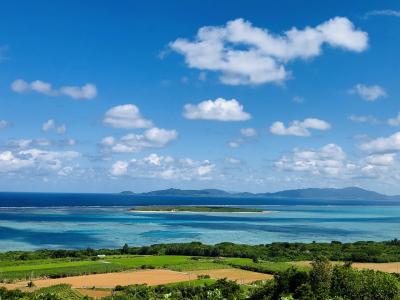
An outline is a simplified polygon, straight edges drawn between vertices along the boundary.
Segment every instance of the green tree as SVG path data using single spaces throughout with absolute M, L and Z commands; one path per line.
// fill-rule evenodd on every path
M 316 299 L 326 299 L 329 297 L 331 285 L 332 277 L 332 266 L 328 259 L 324 257 L 318 257 L 311 262 L 312 269 L 310 275 L 311 285 L 314 295 L 316 295 Z

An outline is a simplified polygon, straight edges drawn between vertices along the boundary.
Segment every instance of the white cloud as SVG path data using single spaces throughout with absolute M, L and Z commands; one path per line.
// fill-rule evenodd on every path
M 110 171 L 111 175 L 116 176 L 126 176 L 144 178 L 149 178 L 169 180 L 207 180 L 212 179 L 212 176 L 215 170 L 215 165 L 211 164 L 208 160 L 198 161 L 187 158 L 181 159 L 177 159 L 170 156 L 160 156 L 156 154 L 151 154 L 146 157 L 139 159 L 134 159 L 127 161 L 118 161 L 113 164 Z
M 396 182 L 400 179 L 399 167 L 396 154 L 392 153 L 374 154 L 369 155 L 356 161 L 351 161 L 347 159 L 345 153 L 340 146 L 333 144 L 329 144 L 317 150 L 294 149 L 291 155 L 285 155 L 275 162 L 275 167 L 279 170 L 284 171 L 306 173 L 320 178 L 322 176 L 328 179 L 345 180 L 359 180 L 372 179 L 376 180 L 379 178 L 386 182 L 395 180 Z
M 118 161 L 114 163 L 111 168 L 111 174 L 114 176 L 123 176 L 127 174 L 128 172 L 129 162 L 125 161 Z
M 273 123 L 270 127 L 270 133 L 277 135 L 286 135 L 303 136 L 303 137 L 312 135 L 308 129 L 321 130 L 327 130 L 331 128 L 331 125 L 326 121 L 314 118 L 308 118 L 303 121 L 294 120 L 287 128 L 284 123 L 279 121 Z
M 363 161 L 367 163 L 368 164 L 378 166 L 389 166 L 393 164 L 395 160 L 396 156 L 396 154 L 392 153 L 387 153 L 385 154 L 376 154 L 365 157 Z
M 368 33 L 355 29 L 351 21 L 343 17 L 335 17 L 315 27 L 307 27 L 302 30 L 293 28 L 280 35 L 271 33 L 266 29 L 253 26 L 250 22 L 240 19 L 230 21 L 224 26 L 211 26 L 201 27 L 198 31 L 194 41 L 180 38 L 170 43 L 170 48 L 183 55 L 188 66 L 202 70 L 214 71 L 220 73 L 220 79 L 223 83 L 231 85 L 250 84 L 260 84 L 272 82 L 280 82 L 288 78 L 291 72 L 285 69 L 287 62 L 296 59 L 308 59 L 320 55 L 324 44 L 337 48 L 357 52 L 364 51 L 368 45 Z
M 10 122 L 9 122 L 5 120 L 0 120 L 0 129 L 5 128 L 9 126 L 10 126 Z
M 137 128 L 148 128 L 153 126 L 152 121 L 143 118 L 140 113 L 139 109 L 136 105 L 130 104 L 126 104 L 124 105 L 120 105 L 113 107 L 106 112 L 103 121 L 104 124 L 111 127 L 118 128 L 132 129 Z
M 59 134 L 63 134 L 66 133 L 66 126 L 65 124 L 57 125 L 56 126 L 56 122 L 52 119 L 50 119 L 43 123 L 42 128 L 43 131 L 46 132 L 54 130 L 55 132 Z
M 390 126 L 400 126 L 400 113 L 398 113 L 398 115 L 394 118 L 387 119 L 389 120 L 387 121 Z
M 363 144 L 359 147 L 363 150 L 373 153 L 385 153 L 396 152 L 400 151 L 400 132 L 396 132 L 388 137 L 380 137 L 369 142 Z
M 95 85 L 88 83 L 81 87 L 77 86 L 62 86 L 58 89 L 54 89 L 51 84 L 40 80 L 36 80 L 31 82 L 30 83 L 22 79 L 17 79 L 11 83 L 11 88 L 14 92 L 19 93 L 35 92 L 49 96 L 58 96 L 65 95 L 70 97 L 76 100 L 85 99 L 87 100 L 95 98 L 97 95 L 97 89 Z
M 193 120 L 205 120 L 228 121 L 245 121 L 251 119 L 251 115 L 243 110 L 243 105 L 240 104 L 236 99 L 226 100 L 222 98 L 218 98 L 215 100 L 206 100 L 199 103 L 195 105 L 193 104 L 186 104 L 184 107 L 184 112 L 183 114 L 185 118 Z
M 400 17 L 400 11 L 398 10 L 384 9 L 386 10 L 376 10 L 370 11 L 365 14 L 365 17 L 376 16 L 387 16 Z
M 33 166 L 33 162 L 29 160 L 23 159 L 21 159 L 15 156 L 14 155 L 11 151 L 3 151 L 5 152 L 0 152 L 0 173 L 6 173 L 16 171 L 25 168 Z
M 243 141 L 239 139 L 239 140 L 230 141 L 228 144 L 229 147 L 232 148 L 239 148 L 243 143 Z
M 74 99 L 92 99 L 96 97 L 97 95 L 97 89 L 95 85 L 91 84 L 86 84 L 81 87 L 73 86 L 69 86 L 61 87 L 60 90 L 61 93 L 70 97 Z
M 378 124 L 379 122 L 379 120 L 373 116 L 369 115 L 364 116 L 362 115 L 351 115 L 350 117 L 349 115 L 349 120 L 350 120 L 357 123 L 363 123 Z
M 356 84 L 353 88 L 349 90 L 350 95 L 351 94 L 356 94 L 360 96 L 364 100 L 372 102 L 375 101 L 380 98 L 388 96 L 385 90 L 381 86 L 377 85 L 372 85 L 368 86 L 363 84 Z
M 275 162 L 275 167 L 281 170 L 290 171 L 296 171 L 307 172 L 317 175 L 338 176 L 346 167 L 346 155 L 340 146 L 333 144 L 328 144 L 318 150 L 303 150 L 295 148 L 291 156 L 284 156 Z
M 242 128 L 240 131 L 243 136 L 248 137 L 256 137 L 257 135 L 257 131 L 253 128 Z
M 58 172 L 66 167 L 64 162 L 70 161 L 80 156 L 79 152 L 71 151 L 60 151 L 62 152 L 42 150 L 35 148 L 13 151 L 8 151 L 0 152 L 0 173 L 4 173 L 24 171 L 28 171 L 40 173 L 54 172 Z
M 239 159 L 231 157 L 227 157 L 226 159 L 225 157 L 225 162 L 229 164 L 236 165 L 238 165 L 242 163 L 243 162 Z
M 122 153 L 136 153 L 141 151 L 146 148 L 160 148 L 165 146 L 173 140 L 177 138 L 178 134 L 175 130 L 170 130 L 162 129 L 154 127 L 145 131 L 143 134 L 128 134 L 119 139 L 110 136 L 103 138 L 101 143 L 103 150 L 107 152 Z

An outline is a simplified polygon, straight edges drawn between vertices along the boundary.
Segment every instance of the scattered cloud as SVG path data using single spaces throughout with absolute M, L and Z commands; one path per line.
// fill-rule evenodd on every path
M 215 100 L 206 100 L 201 102 L 197 104 L 186 104 L 184 107 L 184 111 L 183 116 L 188 119 L 193 120 L 205 120 L 228 121 L 245 121 L 251 119 L 251 115 L 244 111 L 243 105 L 240 104 L 236 99 L 226 100 L 222 98 L 218 98 Z
M 5 128 L 10 126 L 10 122 L 5 120 L 0 120 L 0 129 Z
M 387 16 L 400 17 L 400 10 L 385 9 L 383 10 L 376 10 L 370 11 L 365 14 L 366 19 L 367 18 L 371 16 Z
M 53 131 L 53 129 L 56 133 L 61 134 L 67 133 L 66 132 L 67 129 L 65 124 L 57 125 L 56 126 L 56 122 L 52 119 L 48 119 L 42 126 L 42 131 L 46 132 Z
M 314 118 L 308 118 L 303 121 L 294 120 L 287 128 L 284 123 L 279 121 L 273 123 L 270 127 L 270 132 L 275 135 L 287 135 L 300 136 L 304 137 L 311 136 L 309 129 L 320 130 L 327 130 L 331 128 L 331 125 L 326 121 Z
M 170 156 L 161 156 L 154 153 L 140 159 L 134 159 L 127 161 L 123 161 L 121 160 L 116 162 L 112 165 L 110 173 L 114 176 L 126 176 L 140 178 L 151 178 L 169 180 L 208 180 L 212 179 L 212 176 L 215 171 L 215 165 L 211 163 L 208 160 L 198 161 L 188 158 L 181 159 L 177 159 Z
M 380 137 L 368 142 L 361 144 L 360 148 L 365 151 L 367 151 L 371 153 L 387 153 L 396 152 L 400 151 L 400 132 L 397 132 L 387 137 Z
M 91 84 L 86 84 L 81 87 L 71 86 L 60 87 L 62 88 L 60 90 L 61 94 L 62 94 L 66 95 L 74 99 L 92 99 L 96 97 L 97 95 L 97 89 L 95 85 Z
M 173 140 L 177 139 L 178 133 L 174 130 L 170 130 L 162 129 L 154 127 L 145 131 L 143 134 L 135 134 L 131 133 L 124 136 L 119 139 L 109 136 L 102 139 L 101 144 L 103 151 L 107 152 L 120 153 L 136 153 L 141 151 L 147 148 L 160 148 L 165 146 Z
M 218 72 L 222 83 L 229 85 L 254 85 L 275 82 L 281 82 L 289 78 L 291 72 L 285 69 L 289 61 L 297 59 L 308 59 L 321 55 L 324 44 L 332 47 L 355 52 L 362 52 L 368 47 L 368 34 L 355 28 L 351 21 L 343 17 L 335 17 L 315 27 L 307 27 L 301 30 L 294 27 L 280 35 L 272 33 L 267 29 L 256 27 L 244 19 L 237 19 L 227 22 L 225 26 L 206 26 L 199 29 L 193 42 L 182 37 L 170 43 L 170 48 L 184 56 L 187 65 L 191 68 L 196 68 L 201 70 Z
M 226 159 L 225 157 L 225 162 L 229 164 L 236 165 L 242 164 L 242 161 L 239 159 L 232 157 L 227 157 Z
M 33 172 L 41 174 L 45 174 L 49 172 L 62 172 L 65 167 L 65 163 L 79 157 L 80 153 L 73 151 L 59 151 L 61 152 L 42 150 L 35 148 L 30 149 L 11 151 L 7 150 L 7 151 L 0 152 L 0 173 L 4 173 L 27 172 Z
M 360 115 L 351 115 L 350 117 L 349 115 L 349 120 L 351 120 L 353 122 L 359 123 L 363 123 L 378 124 L 379 122 L 379 120 L 373 116 L 371 115 L 364 115 L 366 116 Z
M 258 134 L 255 128 L 241 128 L 240 131 L 241 137 L 237 138 L 236 139 L 229 142 L 228 145 L 231 148 L 237 148 L 244 144 L 245 144 L 252 141 L 256 138 L 257 138 Z
M 231 140 L 228 144 L 229 147 L 232 148 L 239 148 L 244 142 L 243 140 L 239 139 L 236 140 L 232 141 Z
M 296 148 L 290 156 L 284 156 L 275 162 L 275 167 L 281 170 L 290 171 L 295 171 L 308 172 L 317 175 L 327 175 L 336 176 L 340 174 L 346 165 L 345 161 L 346 155 L 342 148 L 335 144 L 328 144 L 317 150 L 304 150 Z
M 340 180 L 344 180 L 357 179 L 357 180 L 382 178 L 386 181 L 398 182 L 400 174 L 398 173 L 399 167 L 396 153 L 375 153 L 367 156 L 356 161 L 352 161 L 346 158 L 346 154 L 341 147 L 335 144 L 328 144 L 317 150 L 308 150 L 295 148 L 291 155 L 285 155 L 275 162 L 275 166 L 278 170 L 290 172 L 301 172 L 310 174 L 318 178 L 322 177 Z
M 353 88 L 349 90 L 350 95 L 351 94 L 356 94 L 366 101 L 374 102 L 380 98 L 386 97 L 387 95 L 386 91 L 381 86 L 377 85 L 370 85 L 370 86 L 362 84 L 356 84 Z
M 388 119 L 388 121 L 387 121 L 390 126 L 400 126 L 400 113 L 398 113 L 398 115 L 396 117 Z
M 97 89 L 95 85 L 88 83 L 81 87 L 77 86 L 63 86 L 58 89 L 54 89 L 51 84 L 40 80 L 36 80 L 31 82 L 28 82 L 22 79 L 17 79 L 11 83 L 11 88 L 14 92 L 22 94 L 24 93 L 33 92 L 55 97 L 64 95 L 77 100 L 87 100 L 95 98 L 97 95 Z
M 256 137 L 257 135 L 257 131 L 253 128 L 242 128 L 240 131 L 241 134 L 246 137 Z
M 136 105 L 130 104 L 123 104 L 125 105 L 120 105 L 113 107 L 106 112 L 102 123 L 109 127 L 130 129 L 141 128 L 149 128 L 153 126 L 152 121 L 146 119 L 141 116 L 139 109 Z

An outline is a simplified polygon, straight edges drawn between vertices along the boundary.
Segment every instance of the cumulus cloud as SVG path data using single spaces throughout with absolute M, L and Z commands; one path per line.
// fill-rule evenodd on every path
M 152 121 L 146 119 L 141 116 L 139 109 L 136 105 L 130 104 L 123 104 L 125 105 L 120 105 L 113 107 L 106 112 L 103 120 L 103 124 L 111 127 L 118 128 L 132 129 L 139 128 L 148 128 L 153 126 Z
M 36 80 L 31 82 L 28 82 L 22 79 L 17 79 L 11 83 L 11 88 L 14 92 L 23 94 L 21 93 L 35 92 L 49 96 L 59 96 L 64 95 L 72 98 L 76 100 L 87 100 L 95 98 L 97 95 L 97 89 L 95 85 L 88 83 L 81 87 L 77 86 L 62 86 L 58 89 L 54 89 L 51 84 L 40 80 Z
M 0 120 L 0 129 L 5 128 L 9 126 L 10 126 L 10 122 L 5 120 Z
M 126 176 L 144 178 L 149 178 L 169 180 L 210 180 L 215 170 L 215 165 L 211 163 L 207 160 L 199 161 L 188 158 L 181 159 L 177 159 L 170 156 L 161 156 L 154 153 L 140 159 L 134 159 L 127 161 L 118 161 L 113 164 L 110 171 L 112 176 Z
M 383 87 L 382 87 L 378 85 L 370 85 L 370 86 L 362 84 L 356 84 L 353 88 L 349 90 L 350 95 L 351 94 L 356 94 L 362 98 L 363 99 L 367 101 L 373 102 L 380 98 L 388 96 L 387 95 L 387 94 Z
M 61 87 L 60 91 L 61 93 L 70 97 L 74 99 L 92 99 L 96 97 L 97 95 L 97 89 L 95 85 L 91 84 L 86 84 L 81 87 L 73 86 L 69 86 Z
M 347 180 L 354 179 L 358 180 L 371 179 L 375 180 L 379 178 L 383 179 L 387 181 L 392 180 L 398 181 L 400 177 L 398 161 L 396 153 L 376 153 L 370 154 L 356 161 L 352 161 L 346 158 L 346 154 L 340 146 L 333 144 L 329 144 L 317 150 L 303 149 L 295 148 L 290 155 L 285 155 L 275 162 L 275 167 L 279 170 L 283 171 L 304 173 L 319 177 L 323 176 L 327 178 L 339 180 Z
M 349 120 L 356 123 L 363 123 L 378 124 L 379 122 L 379 120 L 373 116 L 371 115 L 365 115 L 367 116 L 359 115 L 351 115 L 350 117 L 349 115 Z
M 257 138 L 258 134 L 255 128 L 241 128 L 240 131 L 241 136 L 229 142 L 228 145 L 231 148 L 237 148 L 249 142 L 253 141 Z
M 400 113 L 398 113 L 398 115 L 396 117 L 388 119 L 388 121 L 387 121 L 390 126 L 400 126 Z
M 55 121 L 52 119 L 48 119 L 42 126 L 42 131 L 47 132 L 54 130 L 55 132 L 59 134 L 63 134 L 66 133 L 66 126 L 65 124 L 61 124 L 57 125 Z
M 71 151 L 59 151 L 61 152 L 43 150 L 35 148 L 21 150 L 0 152 L 0 173 L 18 172 L 22 171 L 42 173 L 49 172 L 58 172 L 65 167 L 65 162 L 70 161 L 80 156 L 79 152 Z
M 304 150 L 296 148 L 290 156 L 284 156 L 275 162 L 275 167 L 281 170 L 290 171 L 298 171 L 311 173 L 315 175 L 325 175 L 336 176 L 340 174 L 346 166 L 346 155 L 342 148 L 335 144 L 328 144 L 317 150 Z
M 141 151 L 146 148 L 160 148 L 165 146 L 173 140 L 177 138 L 178 134 L 175 130 L 170 130 L 162 129 L 154 127 L 145 131 L 143 134 L 135 134 L 131 133 L 124 136 L 119 139 L 109 136 L 102 139 L 101 144 L 103 151 L 107 152 L 122 153 L 136 153 Z
M 277 135 L 286 135 L 301 136 L 305 137 L 311 135 L 309 129 L 320 130 L 327 130 L 331 128 L 331 125 L 326 121 L 314 118 L 308 118 L 303 121 L 294 120 L 287 128 L 284 123 L 279 121 L 273 123 L 270 127 L 270 133 Z
M 225 26 L 206 26 L 199 29 L 193 42 L 184 38 L 180 38 L 170 43 L 170 48 L 184 56 L 186 64 L 191 68 L 219 72 L 221 82 L 230 85 L 252 84 L 253 85 L 274 82 L 280 82 L 290 77 L 290 71 L 286 70 L 287 63 L 296 59 L 308 59 L 321 55 L 323 44 L 333 47 L 355 52 L 362 52 L 368 47 L 368 34 L 355 28 L 351 21 L 343 17 L 335 17 L 315 27 L 307 27 L 303 29 L 298 29 L 294 27 L 280 35 L 272 33 L 265 29 L 254 26 L 249 22 L 243 19 L 237 19 L 227 22 Z
M 363 144 L 359 147 L 363 150 L 373 153 L 385 153 L 396 152 L 400 151 L 400 132 L 397 132 L 387 137 L 380 137 L 378 138 Z
M 206 100 L 201 102 L 197 104 L 186 104 L 184 107 L 184 111 L 183 116 L 188 119 L 195 120 L 205 120 L 228 121 L 245 121 L 251 119 L 251 115 L 244 111 L 243 105 L 240 104 L 236 99 L 226 100 L 222 98 L 218 98 L 215 100 Z

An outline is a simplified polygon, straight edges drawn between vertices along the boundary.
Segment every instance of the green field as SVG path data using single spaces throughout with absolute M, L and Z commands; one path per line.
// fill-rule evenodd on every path
M 77 275 L 114 272 L 131 269 L 165 268 L 177 271 L 204 270 L 210 269 L 227 268 L 233 267 L 273 274 L 291 267 L 290 263 L 274 262 L 264 262 L 254 263 L 251 259 L 241 258 L 216 258 L 181 256 L 167 256 L 163 255 L 159 256 L 115 255 L 96 260 L 69 261 L 66 259 L 56 259 L 20 261 L 16 264 L 11 261 L 0 261 L 0 280 L 4 282 L 9 282 L 17 280 L 27 280 L 35 278 L 47 277 L 52 278 L 63 277 Z

